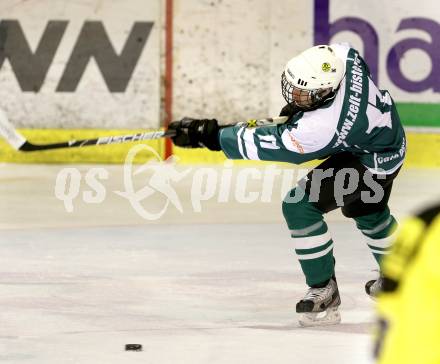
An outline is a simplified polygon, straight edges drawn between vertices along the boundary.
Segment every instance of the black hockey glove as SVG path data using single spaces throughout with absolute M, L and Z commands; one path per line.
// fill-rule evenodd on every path
M 287 104 L 281 109 L 279 116 L 287 116 L 289 119 L 299 111 L 301 111 L 297 106 L 291 103 Z
M 216 119 L 201 119 L 183 118 L 182 120 L 173 122 L 169 125 L 168 130 L 174 130 L 177 134 L 171 139 L 176 146 L 187 148 L 196 148 L 205 147 L 211 150 L 217 151 L 221 150 L 219 139 L 219 126 Z

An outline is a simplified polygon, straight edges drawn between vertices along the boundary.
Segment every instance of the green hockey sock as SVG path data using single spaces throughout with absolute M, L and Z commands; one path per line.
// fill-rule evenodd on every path
M 355 218 L 356 224 L 358 228 L 362 233 L 365 236 L 367 244 L 379 265 L 384 255 L 388 254 L 395 237 L 395 232 L 397 227 L 397 223 L 394 217 L 390 214 L 390 210 L 387 206 L 383 211 Z
M 285 218 L 295 245 L 295 250 L 299 260 L 301 267 L 306 278 L 306 283 L 310 286 L 319 284 L 331 278 L 334 274 L 333 241 L 328 231 L 327 225 L 323 219 L 322 212 L 307 200 L 309 196 L 305 195 L 299 202 L 288 202 L 287 197 L 283 202 L 283 213 Z M 290 192 L 288 196 L 292 196 L 298 191 L 298 187 Z

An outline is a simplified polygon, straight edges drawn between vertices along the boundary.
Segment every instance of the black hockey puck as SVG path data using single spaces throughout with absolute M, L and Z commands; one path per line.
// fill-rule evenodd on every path
M 128 351 L 142 351 L 142 345 L 140 344 L 126 344 L 125 346 L 125 350 Z

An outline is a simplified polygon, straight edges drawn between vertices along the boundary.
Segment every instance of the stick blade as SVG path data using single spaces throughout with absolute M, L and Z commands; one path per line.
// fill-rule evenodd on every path
M 3 110 L 0 109 L 0 135 L 13 147 L 19 151 L 21 146 L 26 143 L 26 139 L 22 135 L 17 132 L 11 123 L 10 123 L 6 114 Z

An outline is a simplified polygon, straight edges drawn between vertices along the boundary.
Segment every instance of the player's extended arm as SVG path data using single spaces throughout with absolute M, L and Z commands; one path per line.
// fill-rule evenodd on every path
M 206 147 L 211 150 L 223 151 L 228 158 L 233 159 L 245 159 L 275 161 L 283 161 L 297 164 L 318 158 L 323 156 L 317 151 L 310 152 L 309 147 L 313 140 L 304 142 L 300 141 L 308 136 L 307 132 L 297 132 L 293 125 L 287 123 L 279 125 L 271 125 L 254 128 L 239 125 L 223 127 L 218 125 L 218 122 L 214 119 L 194 119 L 186 118 L 170 124 L 169 129 L 176 131 L 176 136 L 172 138 L 175 145 L 182 147 L 191 148 Z

